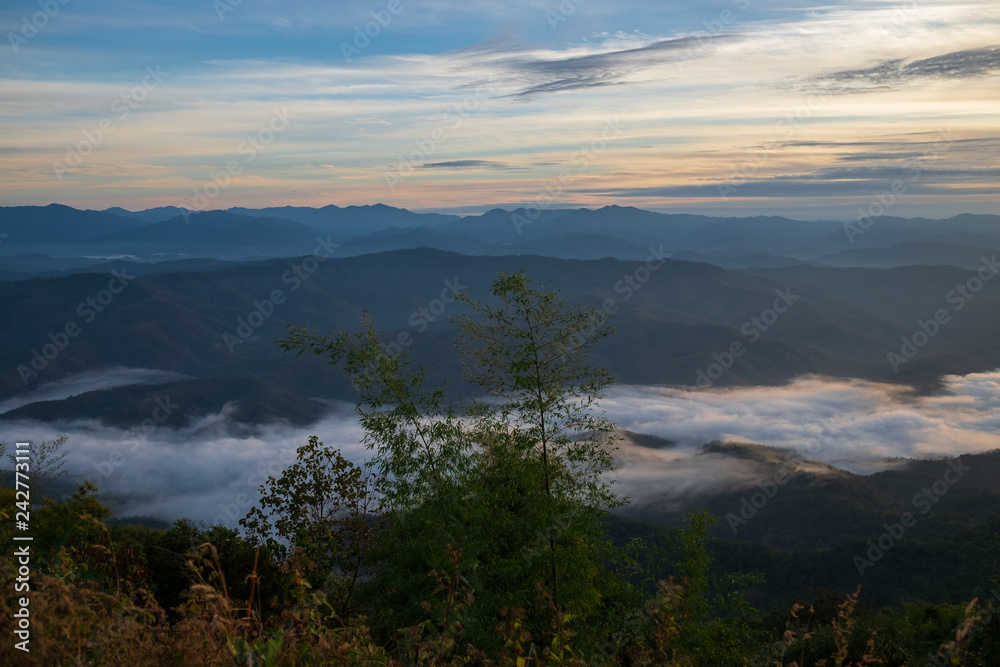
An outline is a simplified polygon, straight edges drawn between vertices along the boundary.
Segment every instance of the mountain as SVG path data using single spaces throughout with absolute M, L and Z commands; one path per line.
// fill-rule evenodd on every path
M 163 221 L 99 237 L 93 240 L 93 244 L 106 252 L 130 252 L 151 255 L 171 255 L 208 256 L 220 258 L 239 258 L 253 256 L 275 256 L 310 253 L 317 245 L 317 231 L 300 223 L 277 218 L 243 216 L 221 211 L 211 211 L 186 217 L 180 216 Z
M 544 238 L 514 242 L 496 243 L 477 239 L 454 232 L 437 231 L 433 228 L 400 228 L 392 227 L 363 236 L 353 238 L 343 242 L 335 252 L 337 256 L 346 257 L 412 248 L 428 248 L 471 255 L 527 255 L 531 254 L 566 259 L 597 259 L 607 257 L 622 259 L 642 259 L 649 254 L 649 248 L 609 235 L 578 233 L 566 233 Z
M 105 424 L 121 426 L 139 424 L 153 412 L 159 399 L 185 408 L 167 415 L 159 425 L 175 429 L 189 426 L 195 419 L 211 414 L 226 412 L 233 424 L 252 424 L 262 422 L 280 422 L 295 425 L 306 425 L 322 417 L 328 410 L 328 404 L 303 397 L 295 390 L 269 379 L 241 376 L 211 377 L 152 385 L 137 385 L 90 391 L 57 401 L 39 401 L 0 414 L 0 419 L 49 421 L 54 413 L 62 420 L 97 420 Z
M 728 254 L 709 255 L 691 251 L 680 251 L 672 254 L 671 258 L 677 260 L 708 263 L 728 269 L 734 269 L 758 267 L 771 268 L 779 268 L 804 264 L 814 264 L 822 263 L 818 260 L 809 261 L 761 252 L 757 253 L 732 255 Z
M 817 222 L 797 221 L 779 217 L 755 217 L 751 218 L 715 221 L 688 233 L 677 240 L 676 247 L 701 252 L 716 253 L 720 251 L 739 249 L 742 253 L 749 251 L 757 252 L 778 253 L 818 240 L 841 228 L 843 224 L 835 222 Z
M 890 469 L 869 475 L 859 475 L 800 457 L 790 451 L 758 445 L 715 442 L 706 445 L 692 458 L 715 470 L 739 467 L 748 474 L 743 483 L 712 487 L 680 498 L 674 494 L 645 497 L 623 510 L 624 517 L 611 520 L 613 531 L 621 535 L 663 536 L 647 526 L 681 527 L 684 515 L 692 507 L 705 508 L 717 518 L 712 548 L 716 572 L 753 571 L 763 574 L 764 581 L 750 596 L 787 610 L 793 597 L 807 590 L 854 591 L 860 583 L 864 600 L 877 607 L 916 596 L 929 601 L 956 601 L 981 595 L 995 559 L 1000 537 L 1000 450 L 958 456 L 949 460 L 896 460 Z M 943 492 L 940 486 L 946 478 L 952 481 Z
M 534 209 L 530 212 L 523 208 L 512 211 L 501 209 L 492 209 L 478 216 L 469 216 L 440 225 L 437 230 L 443 233 L 455 233 L 493 243 L 516 242 L 523 240 L 524 235 L 547 236 L 560 233 L 547 225 L 548 221 L 567 215 L 571 210 L 553 209 L 544 210 Z M 574 231 L 585 231 L 580 228 Z
M 475 255 L 536 254 L 562 258 L 591 259 L 606 257 L 641 259 L 646 248 L 655 247 L 682 259 L 712 263 L 725 268 L 780 267 L 803 263 L 887 268 L 912 264 L 955 264 L 972 268 L 966 252 L 960 248 L 1000 248 L 1000 216 L 963 214 L 946 220 L 906 219 L 885 216 L 856 223 L 798 221 L 780 217 L 727 218 L 652 212 L 632 207 L 608 206 L 597 209 L 498 209 L 463 217 L 410 211 L 376 203 L 370 206 L 276 207 L 261 209 L 233 208 L 227 211 L 190 212 L 176 207 L 162 207 L 135 212 L 116 207 L 101 211 L 81 211 L 60 205 L 0 209 L 0 248 L 10 256 L 31 254 L 65 258 L 115 259 L 122 256 L 145 262 L 174 258 L 205 257 L 228 260 L 257 256 L 296 256 L 311 250 L 306 231 L 325 239 L 332 255 L 347 256 L 423 247 Z M 38 276 L 73 267 L 55 261 L 38 263 L 27 273 Z
M 342 240 L 375 232 L 392 227 L 423 227 L 446 224 L 459 218 L 455 216 L 431 213 L 422 214 L 381 204 L 376 205 L 339 207 L 332 205 L 316 208 L 287 206 L 256 209 L 237 207 L 229 209 L 230 213 L 254 217 L 272 217 L 294 221 L 311 227 L 325 234 L 329 234 L 335 240 Z
M 104 210 L 104 212 L 126 217 L 134 218 L 147 223 L 161 222 L 178 216 L 197 213 L 188 209 L 172 206 L 163 206 L 134 212 L 118 207 L 112 207 Z
M 38 277 L 57 277 L 83 273 L 108 273 L 124 270 L 130 275 L 145 277 L 153 275 L 185 271 L 214 271 L 235 266 L 240 262 L 203 258 L 169 260 L 152 263 L 137 262 L 126 259 L 93 263 L 93 258 L 68 258 L 74 260 L 81 259 L 86 263 L 81 266 L 59 270 L 25 270 L 8 274 L 5 280 L 26 280 Z M 21 257 L 16 255 L 14 259 Z
M 911 265 L 952 265 L 975 270 L 982 262 L 982 258 L 1000 252 L 1000 237 L 993 246 L 975 246 L 922 242 L 905 242 L 886 248 L 855 248 L 828 255 L 817 257 L 815 262 L 833 266 L 850 267 L 887 268 Z M 989 244 L 992 239 L 984 239 Z
M 450 291 L 459 288 L 475 296 L 487 295 L 496 273 L 524 270 L 540 283 L 550 283 L 568 302 L 613 310 L 618 335 L 595 346 L 594 363 L 610 368 L 622 383 L 690 385 L 737 341 L 746 352 L 714 381 L 719 385 L 777 384 L 807 373 L 914 383 L 931 388 L 943 374 L 990 370 L 1000 366 L 1000 346 L 994 334 L 1000 291 L 984 289 L 952 318 L 962 325 L 941 326 L 932 343 L 896 370 L 887 362 L 887 352 L 900 350 L 900 339 L 944 306 L 947 292 L 976 274 L 956 267 L 909 267 L 886 270 L 809 267 L 728 271 L 712 265 L 679 261 L 645 262 L 613 259 L 563 260 L 532 255 L 475 257 L 421 248 L 324 261 L 307 270 L 302 258 L 245 262 L 221 269 L 164 273 L 135 278 L 98 313 L 87 302 L 110 285 L 109 275 L 88 274 L 0 283 L 0 310 L 32 314 L 32 318 L 0 320 L 0 399 L 31 392 L 38 384 L 57 380 L 67 373 L 113 366 L 153 368 L 203 379 L 225 377 L 269 378 L 297 396 L 351 399 L 352 393 L 336 372 L 311 358 L 285 354 L 275 344 L 289 323 L 324 330 L 337 326 L 356 331 L 363 310 L 369 310 L 392 341 L 403 331 L 410 336 L 415 360 L 428 365 L 432 382 L 455 381 L 462 372 L 452 341 L 456 331 L 446 317 L 463 312 Z M 72 322 L 81 330 L 52 360 L 38 360 L 37 355 Z M 787 311 L 762 329 L 760 317 L 777 303 Z M 185 409 L 204 411 L 199 393 Z M 32 360 L 43 369 L 21 381 Z M 50 418 L 61 414 L 58 404 L 47 408 Z M 210 405 L 224 404 L 222 395 Z
M 704 216 L 663 214 L 631 207 L 607 206 L 597 209 L 516 209 L 512 211 L 493 209 L 479 216 L 471 216 L 446 224 L 442 228 L 476 238 L 501 243 L 512 243 L 576 233 L 614 236 L 638 245 L 663 244 L 674 245 L 682 236 L 718 220 Z
M 723 521 L 714 531 L 721 538 L 747 541 L 783 549 L 812 549 L 844 545 L 859 539 L 879 536 L 886 522 L 898 522 L 901 513 L 907 511 L 921 517 L 921 539 L 949 539 L 973 522 L 1000 515 L 1000 450 L 956 457 L 962 477 L 934 502 L 913 497 L 952 469 L 948 460 L 897 460 L 892 468 L 868 475 L 859 475 L 798 456 L 795 452 L 753 444 L 715 443 L 705 444 L 693 458 L 710 458 L 717 469 L 740 465 L 752 482 L 723 487 L 716 486 L 684 497 L 683 506 L 704 506 Z M 677 493 L 646 496 L 625 511 L 626 516 L 669 526 L 682 526 L 683 512 L 677 510 Z M 749 502 L 754 494 L 763 493 L 766 504 L 753 497 L 759 508 Z M 824 517 L 822 523 L 812 520 L 818 516 Z M 933 512 L 923 510 L 932 503 Z
M 622 239 L 643 245 L 657 245 L 664 244 L 670 247 L 676 247 L 678 240 L 700 228 L 712 223 L 714 219 L 703 216 L 666 214 L 647 211 L 638 208 L 613 205 L 595 209 L 576 209 L 556 218 L 523 228 L 525 238 L 543 238 L 565 233 L 612 234 Z
M 416 248 L 427 248 L 472 255 L 491 254 L 492 244 L 453 233 L 444 233 L 423 227 L 390 227 L 361 236 L 355 237 L 343 242 L 335 252 L 336 256 L 345 257 Z
M 36 277 L 48 273 L 54 274 L 58 272 L 76 272 L 95 263 L 94 257 L 53 257 L 37 253 L 27 253 L 23 254 L 3 256 L 3 269 L 15 274 L 17 279 L 22 279 L 30 277 Z
M 59 204 L 43 206 L 0 207 L 0 233 L 6 234 L 1 247 L 6 253 L 10 247 L 50 244 L 66 244 L 88 242 L 98 237 L 133 229 L 143 224 L 140 220 L 100 211 L 82 211 Z
M 640 260 L 646 258 L 650 252 L 648 247 L 607 234 L 585 233 L 566 233 L 518 243 L 502 244 L 489 254 L 533 254 L 564 259 L 580 259 L 584 260 L 607 258 Z
M 899 244 L 916 242 L 996 247 L 1000 244 L 1000 216 L 963 214 L 946 220 L 910 219 L 887 217 L 870 218 L 860 222 L 851 222 L 821 238 L 788 249 L 787 254 L 797 257 L 814 258 L 856 248 L 890 248 Z

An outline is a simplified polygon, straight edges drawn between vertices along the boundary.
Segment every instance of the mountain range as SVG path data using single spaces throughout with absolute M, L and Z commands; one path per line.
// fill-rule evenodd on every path
M 662 214 L 633 208 L 500 210 L 465 217 L 420 213 L 384 206 L 246 209 L 197 213 L 178 209 L 84 211 L 53 205 L 0 209 L 0 343 L 0 422 L 17 429 L 39 422 L 62 428 L 85 424 L 127 431 L 159 414 L 157 424 L 179 439 L 210 423 L 212 438 L 245 437 L 259 428 L 312 427 L 355 394 L 347 381 L 318 357 L 284 353 L 275 342 L 287 336 L 287 324 L 355 330 L 368 310 L 388 337 L 428 369 L 428 380 L 464 397 L 451 317 L 463 313 L 456 291 L 484 300 L 497 273 L 521 271 L 559 291 L 564 301 L 611 313 L 616 335 L 597 344 L 591 358 L 625 384 L 675 388 L 777 386 L 808 374 L 897 384 L 901 402 L 935 393 L 946 377 L 1000 368 L 998 262 L 1000 216 L 962 215 L 941 221 L 877 217 L 857 233 L 841 222 Z M 719 569 L 764 571 L 769 582 L 759 599 L 786 601 L 809 585 L 849 590 L 863 580 L 869 601 L 889 603 L 915 591 L 934 601 L 978 595 L 977 558 L 995 543 L 1000 499 L 1000 450 L 962 457 L 969 474 L 879 563 L 859 573 L 856 558 L 913 504 L 913 493 L 940 478 L 945 461 L 883 460 L 887 470 L 866 476 L 794 456 L 786 449 L 712 441 L 688 456 L 714 484 L 683 496 L 655 478 L 621 515 L 609 517 L 609 532 L 627 538 L 680 524 L 688 507 L 705 506 L 720 519 L 713 548 Z M 624 451 L 641 463 L 644 452 L 668 452 L 676 444 L 647 434 L 625 433 Z M 743 484 L 719 481 L 726 469 L 745 473 Z
M 424 248 L 318 261 L 310 256 L 226 264 L 213 260 L 138 265 L 120 260 L 104 264 L 101 272 L 0 282 L 0 310 L 17 315 L 0 321 L 0 400 L 28 397 L 71 374 L 111 367 L 148 368 L 192 377 L 171 387 L 135 388 L 125 395 L 105 389 L 105 400 L 80 397 L 23 406 L 0 415 L 0 419 L 98 416 L 123 425 L 143 411 L 143 401 L 165 390 L 182 399 L 186 415 L 217 411 L 229 401 L 240 401 L 247 419 L 265 421 L 277 415 L 270 406 L 286 401 L 297 406 L 285 416 L 296 421 L 316 416 L 324 399 L 350 399 L 353 393 L 336 371 L 311 358 L 282 353 L 274 341 L 284 337 L 286 324 L 356 329 L 364 309 L 370 311 L 392 341 L 408 333 L 415 360 L 431 368 L 430 380 L 457 383 L 462 371 L 451 341 L 457 332 L 446 319 L 463 311 L 449 299 L 454 290 L 485 298 L 496 273 L 524 270 L 538 282 L 552 285 L 568 302 L 611 311 L 619 333 L 595 347 L 595 361 L 611 369 L 621 383 L 698 386 L 710 372 L 715 386 L 780 384 L 804 373 L 908 383 L 932 390 L 943 374 L 985 371 L 1000 367 L 1000 342 L 994 335 L 1000 290 L 985 287 L 958 308 L 947 299 L 977 276 L 976 272 L 952 266 L 915 266 L 886 269 L 835 268 L 808 266 L 727 270 L 709 264 L 672 260 L 566 260 L 533 255 L 476 257 Z M 932 339 L 894 367 L 888 355 L 904 353 L 903 344 L 945 308 L 949 322 L 937 325 Z M 726 357 L 735 342 L 744 346 L 738 358 Z M 136 266 L 162 269 L 141 275 Z
M 560 290 L 567 301 L 613 312 L 619 334 L 595 348 L 596 359 L 624 383 L 684 386 L 775 385 L 809 373 L 905 383 L 931 391 L 944 376 L 1000 367 L 1000 346 L 995 335 L 1000 289 L 957 293 L 975 284 L 1000 245 L 1000 216 L 960 215 L 947 220 L 876 218 L 849 239 L 843 223 L 798 221 L 778 217 L 718 218 L 611 206 L 600 209 L 494 210 L 467 217 L 412 212 L 383 205 L 317 208 L 289 207 L 192 212 L 170 207 L 131 212 L 118 208 L 89 212 L 54 204 L 46 207 L 0 207 L 1 257 L 0 307 L 12 316 L 0 322 L 0 402 L 16 398 L 19 405 L 0 419 L 98 416 L 112 423 L 128 424 L 160 390 L 183 398 L 185 409 L 171 419 L 180 421 L 237 402 L 240 418 L 252 422 L 284 419 L 299 423 L 317 418 L 326 400 L 351 398 L 351 390 L 331 368 L 281 352 L 274 341 L 284 337 L 286 324 L 354 329 L 365 309 L 372 313 L 391 339 L 412 337 L 415 360 L 429 365 L 432 381 L 454 381 L 461 376 L 447 317 L 461 312 L 448 290 L 484 296 L 497 272 L 521 271 Z M 184 375 L 170 387 L 104 388 L 95 393 L 47 401 L 29 399 L 69 375 L 116 367 L 145 368 Z
M 98 259 L 122 257 L 144 263 L 200 258 L 234 261 L 307 255 L 321 238 L 332 256 L 343 257 L 423 247 L 470 255 L 539 255 L 569 259 L 642 259 L 652 245 L 677 258 L 710 263 L 727 268 L 774 267 L 805 263 L 820 266 L 886 268 L 916 264 L 976 267 L 984 250 L 1000 249 L 1000 216 L 963 214 L 945 220 L 874 218 L 861 223 L 795 220 L 779 217 L 719 218 L 698 215 L 658 213 L 630 207 L 610 206 L 599 209 L 493 209 L 479 215 L 460 216 L 413 212 L 388 206 L 236 208 L 203 212 L 164 207 L 132 212 L 117 208 L 89 212 L 55 204 L 42 207 L 0 207 L 0 252 L 4 253 L 0 277 L 8 280 L 92 269 Z

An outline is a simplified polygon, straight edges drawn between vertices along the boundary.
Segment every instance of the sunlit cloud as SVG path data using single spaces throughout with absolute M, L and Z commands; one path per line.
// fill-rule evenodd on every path
M 859 380 L 801 377 L 784 386 L 702 390 L 633 386 L 614 387 L 599 404 L 610 420 L 630 432 L 659 436 L 675 445 L 653 448 L 625 442 L 616 454 L 618 491 L 640 502 L 649 497 L 682 499 L 687 503 L 699 495 L 750 486 L 759 481 L 767 468 L 754 461 L 701 450 L 707 442 L 752 443 L 785 449 L 794 454 L 800 465 L 823 471 L 806 460 L 862 474 L 897 466 L 900 458 L 941 458 L 1000 449 L 1000 371 L 959 376 L 945 376 L 942 390 L 926 396 L 915 393 L 908 387 Z M 256 500 L 259 484 L 269 475 L 277 475 L 294 460 L 294 451 L 314 434 L 358 464 L 370 459 L 371 452 L 362 445 L 364 434 L 351 405 L 335 403 L 326 418 L 305 428 L 276 424 L 252 426 L 235 422 L 235 404 L 195 419 L 179 430 L 146 422 L 123 430 L 92 420 L 49 423 L 0 421 L 0 442 L 30 438 L 37 442 L 69 434 L 68 472 L 71 480 L 93 479 L 119 516 L 150 515 L 172 520 L 182 516 L 234 526 Z M 168 380 L 137 368 L 76 375 L 52 386 L 50 398 L 135 382 L 160 382 Z
M 851 218 L 857 204 L 888 185 L 875 171 L 851 180 L 850 187 L 815 185 L 846 159 L 843 143 L 891 144 L 896 149 L 867 157 L 892 170 L 920 151 L 921 135 L 950 131 L 956 140 L 894 210 L 898 215 L 995 211 L 997 152 L 972 149 L 998 140 L 996 80 L 1000 10 L 993 2 L 852 2 L 806 11 L 778 3 L 736 2 L 715 6 L 674 3 L 584 3 L 550 27 L 558 3 L 535 1 L 497 3 L 440 1 L 412 5 L 363 34 L 383 5 L 353 5 L 347 13 L 331 12 L 323 2 L 243 3 L 219 20 L 209 3 L 116 3 L 104 13 L 69 4 L 0 68 L 0 120 L 7 130 L 0 158 L 1 194 L 8 204 L 66 203 L 85 207 L 177 205 L 236 154 L 241 141 L 264 126 L 275 107 L 286 108 L 295 120 L 215 201 L 214 207 L 307 204 L 386 203 L 415 209 L 489 207 L 501 202 L 524 202 L 537 195 L 538 184 L 573 171 L 574 187 L 561 194 L 563 201 L 599 207 L 624 196 L 640 207 Z M 116 126 L 76 169 L 57 180 L 52 166 L 105 120 Z M 158 66 L 170 74 L 122 119 L 111 106 L 141 82 L 146 68 Z M 423 168 L 390 189 L 385 173 L 416 152 L 415 166 L 501 163 L 510 169 Z M 605 123 L 617 117 L 625 131 L 577 172 L 580 146 L 590 145 Z M 751 164 L 751 185 L 723 199 L 717 189 Z M 943 175 L 964 173 L 978 186 L 958 190 Z M 8 6 L 0 17 L 12 30 L 20 23 L 22 11 Z M 346 59 L 341 47 L 358 39 L 358 55 Z M 810 184 L 780 179 L 811 173 Z

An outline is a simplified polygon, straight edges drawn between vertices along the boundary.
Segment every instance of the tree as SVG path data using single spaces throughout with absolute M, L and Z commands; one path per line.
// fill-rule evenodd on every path
M 607 510 L 626 503 L 614 494 L 605 475 L 613 470 L 614 424 L 592 412 L 602 390 L 613 381 L 607 370 L 587 365 L 585 356 L 594 343 L 614 332 L 599 313 L 566 306 L 558 300 L 558 292 L 533 289 L 524 271 L 514 274 L 500 274 L 491 292 L 500 305 L 485 304 L 460 294 L 458 298 L 468 304 L 472 313 L 457 319 L 465 336 L 458 343 L 472 363 L 467 364 L 467 377 L 502 402 L 497 404 L 478 403 L 473 413 L 480 416 L 479 432 L 492 434 L 503 433 L 520 457 L 530 458 L 535 451 L 541 462 L 544 491 L 552 509 L 546 530 L 551 562 L 550 579 L 555 605 L 559 606 L 556 548 L 556 530 L 565 530 L 589 513 L 591 519 Z
M 29 467 L 28 481 L 32 496 L 36 499 L 41 499 L 45 492 L 65 473 L 64 466 L 68 451 L 62 451 L 69 438 L 64 434 L 58 434 L 52 441 L 42 441 L 39 445 L 34 445 L 27 450 L 16 450 L 6 454 L 16 471 L 18 462 L 17 457 L 27 454 Z M 6 443 L 0 443 L 0 457 L 6 450 Z
M 310 573 L 314 575 L 314 583 L 319 584 L 332 574 L 336 583 L 333 591 L 343 617 L 349 616 L 354 590 L 368 558 L 373 534 L 374 523 L 381 512 L 377 486 L 371 476 L 362 468 L 345 459 L 338 450 L 326 446 L 315 436 L 311 436 L 307 445 L 297 448 L 297 461 L 277 478 L 270 476 L 261 487 L 262 499 L 239 523 L 280 558 L 288 554 L 285 542 L 299 550 Z
M 343 365 L 358 395 L 356 410 L 365 433 L 363 444 L 375 453 L 371 463 L 377 472 L 387 511 L 403 511 L 417 507 L 428 499 L 442 495 L 468 467 L 466 457 L 471 441 L 442 389 L 426 390 L 424 384 L 426 373 L 422 368 L 410 372 L 407 355 L 386 355 L 383 338 L 370 315 L 366 313 L 362 320 L 363 331 L 353 334 L 337 329 L 325 335 L 310 332 L 304 327 L 289 327 L 289 338 L 278 343 L 287 351 L 310 352 L 327 358 L 329 365 Z
M 517 430 L 525 445 L 537 448 L 543 463 L 546 495 L 580 501 L 606 510 L 626 502 L 614 494 L 604 475 L 614 469 L 613 459 L 615 424 L 592 413 L 604 388 L 614 382 L 608 370 L 586 364 L 587 352 L 597 341 L 614 333 L 600 314 L 595 311 L 569 307 L 559 301 L 558 292 L 534 289 L 523 271 L 513 275 L 501 274 L 493 285 L 493 296 L 501 301 L 499 306 L 481 303 L 462 294 L 457 297 L 468 304 L 473 314 L 457 318 L 465 336 L 457 342 L 472 363 L 466 365 L 468 378 L 502 402 L 498 405 L 477 404 L 476 413 L 484 417 L 488 432 Z M 553 480 L 553 469 L 563 465 L 572 473 Z
M 503 607 L 534 607 L 524 624 L 534 632 L 547 632 L 563 606 L 585 624 L 609 597 L 601 589 L 605 555 L 601 519 L 608 509 L 625 503 L 613 493 L 605 474 L 612 470 L 613 424 L 592 413 L 601 391 L 612 380 L 606 371 L 586 365 L 587 350 L 611 330 L 597 313 L 563 306 L 555 292 L 534 288 L 523 272 L 498 277 L 492 289 L 497 305 L 464 300 L 472 314 L 458 319 L 463 335 L 458 345 L 467 357 L 468 378 L 494 397 L 490 400 L 458 403 L 448 398 L 444 387 L 425 388 L 426 370 L 411 367 L 407 353 L 390 354 L 372 318 L 365 314 L 359 334 L 335 329 L 324 336 L 296 326 L 281 344 L 286 350 L 309 351 L 343 367 L 358 393 L 357 410 L 384 498 L 388 529 L 381 537 L 384 567 L 374 585 L 383 597 L 381 608 L 396 608 L 404 622 L 418 622 L 423 611 L 418 603 L 439 591 L 427 577 L 428 570 L 441 571 L 456 561 L 476 600 L 467 622 L 469 638 L 492 636 Z M 396 617 L 386 627 L 399 627 Z

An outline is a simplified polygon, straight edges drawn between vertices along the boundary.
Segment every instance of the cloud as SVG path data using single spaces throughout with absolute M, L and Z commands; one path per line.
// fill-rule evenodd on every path
M 702 444 L 713 441 L 752 442 L 811 453 L 808 457 L 859 473 L 884 468 L 891 457 L 929 458 L 1000 449 L 1000 371 L 962 376 L 945 376 L 941 392 L 923 396 L 914 394 L 908 387 L 860 380 L 842 380 L 811 376 L 801 377 L 784 386 L 701 390 L 648 387 L 618 387 L 601 404 L 611 418 L 624 429 L 655 435 L 678 443 L 678 448 L 662 452 L 670 460 L 694 454 Z
M 730 196 L 753 197 L 871 196 L 874 192 L 888 188 L 893 181 L 898 179 L 904 182 L 907 194 L 942 194 L 963 195 L 995 193 L 1000 179 L 1000 168 L 937 169 L 924 167 L 924 163 L 911 161 L 904 164 L 848 167 L 825 167 L 810 172 L 780 175 L 747 180 L 734 189 L 726 189 Z M 610 189 L 580 189 L 572 191 L 580 193 L 595 193 L 616 197 L 691 197 L 720 196 L 722 185 L 728 181 L 689 185 Z
M 988 76 L 1000 70 L 1000 45 L 952 52 L 930 58 L 911 60 L 902 58 L 885 60 L 865 68 L 842 70 L 808 78 L 791 85 L 794 87 L 838 95 L 890 91 L 900 89 L 905 85 L 935 79 L 953 80 Z
M 522 57 L 507 59 L 500 63 L 519 78 L 527 80 L 513 96 L 519 100 L 526 100 L 542 94 L 574 90 L 620 85 L 626 83 L 629 75 L 666 62 L 677 62 L 705 55 L 710 51 L 709 47 L 717 43 L 738 40 L 738 36 L 729 34 L 711 35 L 706 34 L 660 40 L 643 46 L 564 58 L 530 59 Z
M 172 372 L 140 368 L 113 367 L 113 368 L 91 370 L 71 375 L 57 382 L 41 385 L 31 392 L 14 397 L 0 403 L 0 414 L 35 402 L 60 400 L 86 392 L 109 389 L 120 386 L 137 385 L 152 385 L 178 381 L 190 378 L 188 376 Z
M 441 168 L 448 169 L 477 168 L 504 169 L 508 168 L 507 163 L 493 161 L 473 159 L 457 160 L 423 164 L 418 168 L 427 169 Z
M 282 425 L 252 427 L 236 423 L 231 417 L 236 405 L 229 404 L 217 413 L 203 416 L 182 429 L 156 428 L 123 430 L 102 425 L 98 420 L 83 420 L 50 425 L 34 422 L 0 423 L 0 442 L 29 438 L 35 441 L 51 440 L 59 433 L 69 433 L 66 481 L 76 484 L 88 478 L 98 484 L 102 500 L 112 507 L 116 516 L 154 516 L 170 522 L 183 517 L 235 526 L 259 498 L 258 487 L 270 475 L 277 475 L 294 462 L 296 448 L 306 444 L 309 434 L 318 433 L 326 444 L 340 448 L 346 457 L 357 462 L 365 460 L 367 453 L 361 444 L 363 433 L 354 415 L 353 405 L 337 404 L 325 420 L 307 428 L 295 429 Z
M 864 475 L 899 465 L 893 457 L 930 459 L 1000 449 L 1000 372 L 946 377 L 944 391 L 931 396 L 914 396 L 904 387 L 861 381 L 842 381 L 815 377 L 801 378 L 783 387 L 759 387 L 724 390 L 690 391 L 659 388 L 620 387 L 603 404 L 620 426 L 674 440 L 679 445 L 672 449 L 649 449 L 626 443 L 616 457 L 619 469 L 616 475 L 618 493 L 632 497 L 635 506 L 654 498 L 658 506 L 680 511 L 696 496 L 750 488 L 773 475 L 774 468 L 765 461 L 786 451 L 795 458 L 794 467 L 821 474 L 836 474 L 839 468 Z M 703 450 L 701 444 L 714 441 L 763 444 L 784 449 L 752 458 L 729 456 L 713 449 Z
M 837 197 L 854 196 L 871 197 L 874 192 L 887 189 L 893 181 L 851 181 L 833 182 L 784 180 L 780 179 L 749 181 L 739 186 L 738 190 L 727 192 L 728 197 L 805 198 L 814 197 Z M 665 198 L 720 197 L 720 184 L 702 185 L 689 185 L 637 188 L 607 189 L 583 189 L 572 191 L 580 194 L 597 194 L 605 197 L 624 198 Z M 952 188 L 928 183 L 916 183 L 907 189 L 908 194 L 942 195 L 959 196 L 996 194 L 997 186 L 967 187 Z
M 749 485 L 761 479 L 760 463 L 701 450 L 703 444 L 714 441 L 757 443 L 801 452 L 809 458 L 863 474 L 895 465 L 891 457 L 931 458 L 1000 449 L 1000 371 L 945 377 L 942 391 L 920 397 L 904 386 L 807 376 L 780 387 L 756 387 L 699 391 L 659 387 L 624 386 L 613 388 L 600 404 L 610 419 L 630 431 L 658 436 L 676 442 L 676 447 L 654 448 L 627 444 L 617 455 L 619 491 L 638 500 L 645 496 L 685 498 L 719 489 Z M 260 483 L 269 475 L 277 475 L 294 460 L 294 451 L 313 434 L 359 464 L 371 455 L 361 444 L 364 435 L 351 405 L 336 403 L 321 422 L 302 428 L 279 425 L 248 426 L 234 422 L 232 405 L 177 430 L 166 428 L 121 430 L 105 426 L 96 420 L 52 424 L 0 422 L 0 442 L 19 439 L 50 440 L 58 433 L 69 434 L 68 469 L 72 480 L 89 477 L 99 483 L 102 497 L 120 516 L 153 515 L 169 521 L 183 517 L 235 526 L 257 500 Z

